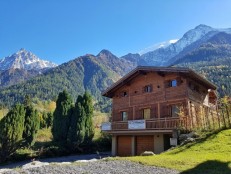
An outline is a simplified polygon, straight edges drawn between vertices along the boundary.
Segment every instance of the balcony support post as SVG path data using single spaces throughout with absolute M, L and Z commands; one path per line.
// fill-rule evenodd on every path
M 132 156 L 135 156 L 136 154 L 136 147 L 135 149 L 136 145 L 136 140 L 135 136 L 132 136 L 132 144 L 131 142 L 132 148 L 131 147 L 132 151 Z
M 112 152 L 111 150 L 112 156 L 116 156 L 117 154 L 117 136 L 113 135 L 112 138 Z

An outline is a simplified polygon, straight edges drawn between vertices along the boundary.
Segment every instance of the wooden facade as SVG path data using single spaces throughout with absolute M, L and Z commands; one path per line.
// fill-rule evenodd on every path
M 173 132 L 178 129 L 183 129 L 190 130 L 197 127 L 201 127 L 212 126 L 208 121 L 209 120 L 215 119 L 216 103 L 216 86 L 214 85 L 191 70 L 187 68 L 159 67 L 145 67 L 141 66 L 136 68 L 106 90 L 103 92 L 103 96 L 112 98 L 112 118 L 111 123 L 102 124 L 102 130 L 112 134 L 113 138 L 113 150 L 112 148 L 113 155 L 127 156 L 134 155 L 139 155 L 143 151 L 147 150 L 159 153 L 170 147 L 170 138 L 176 138 Z M 120 152 L 125 140 L 121 139 L 128 139 L 130 145 L 126 145 L 127 153 Z M 208 119 L 209 115 L 213 119 Z

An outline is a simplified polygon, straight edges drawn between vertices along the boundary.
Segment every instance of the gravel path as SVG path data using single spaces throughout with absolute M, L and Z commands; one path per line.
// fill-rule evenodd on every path
M 25 167 L 19 168 L 15 170 L 6 171 L 2 171 L 2 174 L 179 174 L 179 172 L 178 171 L 162 168 L 150 166 L 146 166 L 141 164 L 128 161 L 114 160 L 105 160 L 107 159 L 98 160 L 94 159 L 96 160 L 91 160 L 87 162 L 83 162 L 73 163 L 72 164 L 68 163 L 56 163 L 52 164 L 46 163 L 42 163 L 45 165 L 38 167 Z

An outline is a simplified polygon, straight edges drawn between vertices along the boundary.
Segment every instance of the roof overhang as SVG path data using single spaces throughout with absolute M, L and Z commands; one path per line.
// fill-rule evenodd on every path
M 149 72 L 156 72 L 160 74 L 161 75 L 168 73 L 180 73 L 184 75 L 192 78 L 198 81 L 209 89 L 211 89 L 216 90 L 217 88 L 215 85 L 204 78 L 203 77 L 192 70 L 188 68 L 180 67 L 162 67 L 144 66 L 138 66 L 119 80 L 113 84 L 108 88 L 104 91 L 103 90 L 102 95 L 107 97 L 112 98 L 115 91 L 126 84 L 129 84 L 129 82 L 141 74 L 145 74 Z

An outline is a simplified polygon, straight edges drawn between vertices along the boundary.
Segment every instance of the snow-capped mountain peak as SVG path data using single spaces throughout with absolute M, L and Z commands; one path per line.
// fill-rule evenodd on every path
M 141 55 L 141 59 L 149 64 L 157 66 L 166 66 L 170 60 L 172 58 L 177 55 L 187 47 L 193 43 L 199 40 L 205 36 L 209 33 L 214 32 L 219 30 L 212 28 L 212 27 L 201 24 L 185 33 L 182 38 L 181 38 L 175 42 L 171 43 L 167 46 L 165 47 L 161 47 L 154 50 Z
M 49 61 L 43 60 L 37 57 L 37 56 L 30 52 L 22 48 L 17 52 L 0 60 L 0 70 L 16 69 L 20 69 L 31 70 L 31 69 L 36 70 L 40 70 L 45 68 L 49 68 L 56 67 L 57 65 Z
M 192 43 L 198 40 L 199 38 L 200 40 L 203 36 L 212 31 L 213 31 L 217 30 L 209 26 L 203 25 L 205 24 L 201 24 L 199 25 L 193 29 L 192 29 L 185 33 L 181 39 L 177 42 L 176 42 L 175 46 L 177 54 L 178 53 L 184 49 L 186 47 Z

